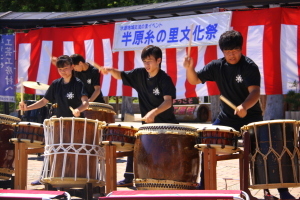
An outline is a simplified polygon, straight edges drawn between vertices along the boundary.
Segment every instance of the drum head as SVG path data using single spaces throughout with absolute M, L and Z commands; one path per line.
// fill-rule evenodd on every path
M 187 135 L 198 136 L 197 129 L 194 127 L 180 124 L 162 123 L 151 123 L 153 124 L 148 124 L 142 125 L 136 135 L 136 136 L 144 134 L 170 134 L 183 135 Z
M 107 123 L 109 124 L 105 124 L 107 125 L 103 127 L 104 129 L 107 128 L 118 128 L 129 129 L 138 131 L 138 127 L 134 126 L 130 125 L 132 126 L 128 125 L 127 125 L 116 123 Z
M 14 123 L 22 121 L 21 120 L 21 119 L 10 115 L 0 114 L 0 123 L 5 124 L 10 124 Z

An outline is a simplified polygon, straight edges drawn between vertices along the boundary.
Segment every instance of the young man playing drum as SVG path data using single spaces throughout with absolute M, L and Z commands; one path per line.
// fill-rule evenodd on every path
M 75 77 L 79 78 L 84 84 L 88 93 L 89 101 L 90 102 L 94 102 L 105 103 L 103 97 L 102 92 L 100 86 L 100 74 L 98 69 L 93 66 L 89 63 L 87 63 L 83 57 L 84 56 L 82 56 L 78 54 L 74 54 L 70 56 L 72 60 L 74 67 Z
M 192 57 L 186 57 L 183 64 L 186 70 L 187 81 L 194 85 L 202 83 L 203 84 L 207 81 L 215 81 L 217 84 L 221 94 L 238 107 L 234 110 L 222 101 L 221 104 L 221 110 L 217 118 L 213 123 L 213 125 L 220 125 L 229 126 L 239 131 L 241 127 L 250 123 L 263 120 L 262 113 L 259 102 L 260 92 L 260 73 L 257 65 L 249 58 L 243 55 L 242 54 L 243 37 L 240 33 L 234 30 L 230 30 L 222 34 L 219 40 L 219 45 L 224 55 L 222 59 L 213 60 L 198 72 L 195 71 Z M 278 189 L 281 199 L 292 199 L 294 198 L 289 192 L 287 188 Z M 203 178 L 203 169 L 201 175 L 201 182 L 204 183 Z M 205 188 L 202 184 L 200 188 Z
M 162 53 L 161 49 L 157 46 L 149 45 L 142 50 L 141 58 L 144 64 L 144 68 L 137 68 L 130 71 L 119 71 L 113 68 L 105 68 L 101 69 L 102 73 L 106 74 L 110 73 L 114 78 L 118 79 L 122 79 L 124 85 L 127 85 L 132 87 L 136 90 L 138 94 L 140 111 L 144 121 L 143 123 L 178 123 L 174 114 L 173 101 L 176 97 L 176 89 L 170 77 L 161 69 Z M 126 172 L 132 172 L 124 174 L 125 179 L 117 183 L 117 186 L 132 186 L 134 177 L 133 173 L 133 157 L 128 157 L 127 161 Z

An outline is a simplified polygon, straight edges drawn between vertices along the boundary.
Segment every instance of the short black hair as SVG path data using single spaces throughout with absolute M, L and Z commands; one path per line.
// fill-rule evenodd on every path
M 85 63 L 85 60 L 82 55 L 78 54 L 74 54 L 70 56 L 74 65 L 78 65 L 80 61 L 84 63 Z
M 58 67 L 56 68 L 64 68 L 66 64 L 67 65 L 71 65 L 73 64 L 71 58 L 67 55 L 61 55 L 63 56 L 59 56 L 57 60 L 56 66 Z
M 240 32 L 234 30 L 230 30 L 223 33 L 220 37 L 219 42 L 219 46 L 222 51 L 226 50 L 241 49 L 242 49 L 243 42 L 243 38 Z
M 146 46 L 143 50 L 141 54 L 141 59 L 143 60 L 152 55 L 157 61 L 158 58 L 162 58 L 162 52 L 160 48 L 156 46 L 152 45 L 147 45 L 149 46 Z M 161 67 L 161 62 L 159 65 L 160 69 Z

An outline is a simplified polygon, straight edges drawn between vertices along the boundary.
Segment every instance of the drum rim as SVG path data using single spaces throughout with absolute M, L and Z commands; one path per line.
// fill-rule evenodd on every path
M 92 106 L 98 107 L 96 106 L 101 107 L 112 108 L 113 110 L 113 106 L 112 106 L 108 104 L 96 102 L 89 102 L 89 108 L 90 106 L 94 107 Z
M 183 127 L 192 129 L 197 130 L 197 128 L 195 128 L 195 127 L 184 124 L 168 123 L 146 123 L 148 124 L 144 124 L 139 127 L 140 128 L 144 128 L 149 126 L 150 127 L 170 127 L 170 126 L 174 127 L 178 126 L 179 127 Z
M 235 153 L 240 151 L 242 150 L 238 147 L 235 149 L 234 150 L 235 147 L 231 145 L 224 145 L 224 148 L 222 148 L 222 144 L 197 144 L 193 146 L 195 147 L 193 148 L 197 148 L 200 151 L 202 151 L 201 148 L 205 148 L 209 146 L 216 149 L 216 152 L 229 152 L 227 153 L 230 154 Z M 218 153 L 220 154 L 222 153 Z
M 239 135 L 240 133 L 240 132 L 231 127 L 227 126 L 211 125 L 210 126 L 206 126 L 201 129 L 202 128 L 198 128 L 197 130 L 198 132 L 207 131 L 217 131 L 228 132 L 235 133 Z M 223 128 L 226 127 L 230 129 L 225 130 L 227 129 L 220 129 Z M 216 130 L 217 128 L 221 130 Z
M 34 122 L 20 121 L 22 122 L 17 122 L 12 124 L 12 126 L 19 126 L 24 125 L 36 127 L 43 127 L 43 124 L 41 123 Z
M 140 126 L 138 127 L 131 125 L 123 125 L 119 123 L 108 123 L 102 128 L 107 129 L 110 127 L 113 128 L 119 128 L 117 127 L 122 128 L 124 128 L 132 130 L 134 130 L 138 131 L 138 130 Z
M 45 124 L 45 121 L 61 121 L 59 120 L 66 121 L 73 121 L 71 120 L 78 121 L 84 121 L 86 120 L 88 122 L 97 122 L 105 124 L 105 122 L 103 121 L 96 120 L 87 118 L 73 117 L 58 117 L 60 118 L 55 118 L 45 119 L 44 122 Z
M 261 121 L 253 122 L 243 126 L 244 127 L 241 127 L 242 130 L 247 129 L 247 127 L 258 125 L 276 124 L 281 122 L 282 124 L 282 122 L 289 123 L 295 123 L 295 124 L 299 121 L 295 120 L 287 119 L 283 119 L 281 120 L 277 119 L 275 120 L 271 120 Z
M 0 115 L 0 123 L 4 122 L 9 123 L 7 122 L 12 123 L 19 122 L 22 120 L 19 118 L 11 115 L 1 114 Z M 2 117 L 3 115 L 3 119 Z

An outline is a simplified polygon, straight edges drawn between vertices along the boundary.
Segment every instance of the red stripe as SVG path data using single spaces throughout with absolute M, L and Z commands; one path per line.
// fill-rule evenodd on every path
M 212 61 L 213 60 L 217 59 L 217 48 L 216 50 L 217 46 L 215 45 L 213 46 L 207 46 L 206 51 L 204 57 L 204 59 L 205 65 Z M 206 84 L 207 84 L 208 92 L 209 95 L 219 95 L 220 93 L 218 88 L 215 82 L 211 81 L 207 81 Z
M 196 85 L 191 85 L 186 79 L 185 84 L 185 89 L 186 87 L 185 96 L 186 98 L 193 97 L 197 97 L 196 90 Z M 198 61 L 198 48 L 196 47 L 192 47 L 191 50 L 191 57 L 193 58 L 194 62 L 194 66 L 195 68 Z
M 174 84 L 175 86 L 177 82 L 177 58 L 176 49 L 174 48 L 169 48 L 171 49 L 166 49 L 166 72 L 171 78 Z
M 134 58 L 135 54 L 134 51 L 127 51 L 125 52 L 124 53 L 124 71 L 128 71 L 133 69 L 134 67 Z M 122 87 L 123 91 L 123 96 L 132 96 L 132 88 L 128 86 L 123 85 Z

